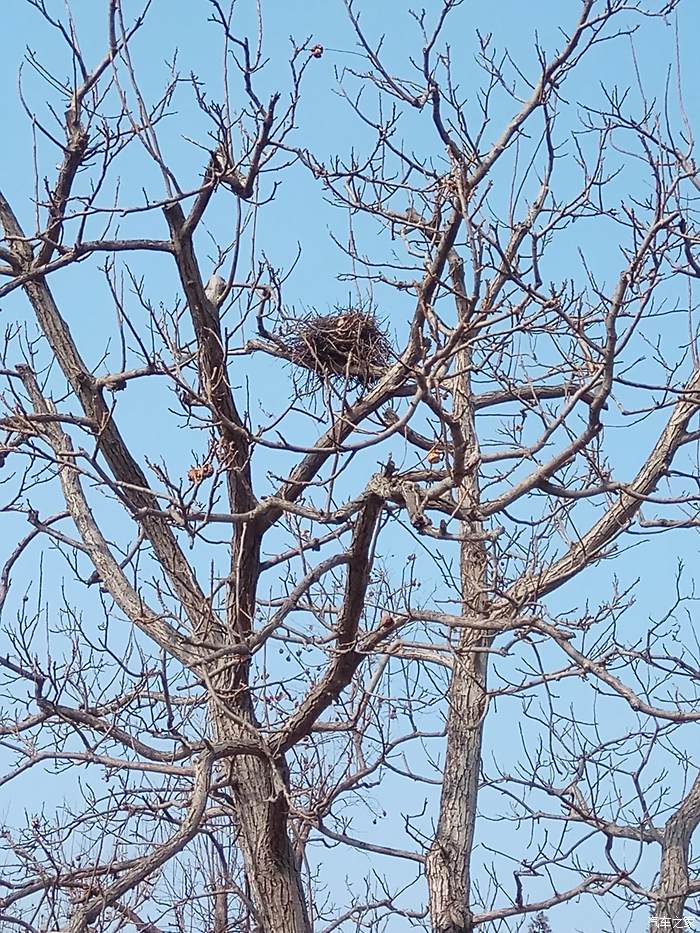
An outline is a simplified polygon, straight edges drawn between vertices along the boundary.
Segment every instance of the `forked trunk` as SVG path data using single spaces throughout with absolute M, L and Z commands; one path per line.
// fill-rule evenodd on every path
M 225 777 L 235 804 L 237 823 L 237 844 L 241 853 L 257 923 L 254 933 L 312 933 L 301 880 L 300 866 L 289 837 L 288 771 L 283 755 L 277 759 L 239 755 L 230 759 Z M 249 659 L 242 659 L 212 681 L 211 715 L 216 741 L 226 743 L 261 735 L 251 698 L 250 685 L 251 668 Z M 260 559 L 260 536 L 256 527 L 242 525 L 235 530 L 231 558 L 231 581 L 227 616 L 230 639 L 242 642 L 252 633 Z M 235 506 L 236 487 L 230 492 Z

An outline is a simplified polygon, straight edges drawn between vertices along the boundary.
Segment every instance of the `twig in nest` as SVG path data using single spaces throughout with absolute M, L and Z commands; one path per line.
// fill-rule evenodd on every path
M 322 384 L 332 380 L 343 380 L 353 387 L 360 386 L 366 387 L 376 380 L 388 363 L 391 350 L 390 344 L 374 316 L 362 311 L 351 309 L 340 313 L 324 315 L 314 315 L 292 322 L 284 338 L 284 343 L 294 364 L 306 370 Z

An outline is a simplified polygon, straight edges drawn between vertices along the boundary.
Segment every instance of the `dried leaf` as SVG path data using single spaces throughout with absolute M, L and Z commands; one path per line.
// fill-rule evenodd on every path
M 201 465 L 190 468 L 187 473 L 188 479 L 193 483 L 199 483 L 213 474 L 213 468 L 211 464 L 206 462 Z

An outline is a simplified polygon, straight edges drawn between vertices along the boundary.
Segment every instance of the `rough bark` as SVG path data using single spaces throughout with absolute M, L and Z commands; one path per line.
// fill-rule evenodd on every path
M 229 762 L 227 779 L 236 808 L 238 828 L 237 842 L 244 859 L 247 880 L 255 907 L 258 933 L 276 933 L 283 930 L 292 933 L 310 933 L 311 927 L 302 886 L 298 861 L 289 837 L 288 826 L 289 810 L 286 768 L 283 758 L 263 760 L 252 756 L 237 756 Z M 217 742 L 240 741 L 241 736 L 256 732 L 252 710 L 248 710 L 247 720 L 237 721 L 220 710 L 214 714 L 214 726 Z M 239 703 L 238 714 L 244 712 Z
M 667 926 L 666 921 L 679 922 L 682 918 L 686 900 L 690 892 L 690 879 L 688 866 L 690 845 L 693 834 L 700 823 L 700 776 L 698 776 L 678 809 L 668 821 L 664 830 L 662 845 L 662 858 L 658 884 L 655 894 L 656 903 L 653 917 L 658 926 Z
M 443 781 L 437 830 L 426 861 L 426 873 L 429 889 L 431 922 L 434 933 L 471 933 L 473 926 L 470 906 L 470 863 L 474 834 L 481 755 L 483 722 L 487 703 L 487 649 L 493 637 L 476 629 L 462 628 L 454 655 L 453 670 L 448 695 L 447 739 Z M 466 297 L 461 263 L 453 256 L 450 263 L 460 322 L 466 329 L 463 346 L 458 355 L 454 407 L 455 428 L 464 451 L 469 452 L 469 463 L 476 464 L 478 448 L 470 374 L 471 370 L 470 331 L 467 327 L 470 311 Z M 462 529 L 464 537 L 460 552 L 460 577 L 462 596 L 462 614 L 466 620 L 483 618 L 487 609 L 487 557 L 483 541 L 473 537 L 481 529 L 478 523 L 465 522 Z M 479 484 L 476 469 L 469 469 L 462 478 L 460 498 L 475 509 L 479 500 Z
M 483 720 L 486 708 L 487 653 L 482 650 L 488 645 L 485 636 L 472 630 L 463 630 L 454 658 L 454 668 L 448 696 L 449 704 L 446 757 L 437 831 L 426 862 L 426 872 L 429 886 L 431 922 L 434 933 L 472 933 L 472 915 L 469 908 L 470 886 L 470 863 L 474 834 L 481 753 Z M 462 549 L 461 575 L 465 593 L 473 593 L 473 600 L 465 599 L 464 615 L 471 618 L 483 602 L 485 564 L 482 550 L 465 544 Z
M 289 836 L 288 770 L 282 754 L 265 760 L 254 756 L 235 756 L 229 761 L 227 779 L 236 808 L 238 835 L 260 933 L 272 933 L 282 929 L 295 933 L 309 933 L 311 928 L 298 865 Z M 195 254 L 190 231 L 179 202 L 164 208 L 170 229 L 178 272 L 187 299 L 198 345 L 200 389 L 212 412 L 227 473 L 228 504 L 233 513 L 249 513 L 256 505 L 250 469 L 251 447 L 249 436 L 235 402 L 228 377 L 225 341 L 216 305 L 208 299 Z M 260 564 L 261 525 L 254 520 L 233 525 L 225 633 L 221 644 L 243 645 L 253 631 Z M 210 708 L 214 735 L 218 743 L 235 743 L 260 734 L 250 693 L 250 659 L 246 651 L 225 668 L 224 675 L 210 677 Z
M 336 627 L 336 657 L 326 673 L 275 738 L 267 761 L 251 756 L 237 756 L 231 760 L 227 777 L 238 815 L 239 834 L 238 842 L 244 857 L 249 885 L 257 909 L 260 933 L 275 933 L 282 930 L 292 933 L 309 933 L 311 926 L 301 881 L 300 866 L 289 837 L 288 772 L 283 752 L 308 731 L 319 716 L 348 684 L 364 656 L 356 647 L 360 619 L 362 614 L 371 567 L 371 550 L 383 503 L 379 496 L 371 496 L 356 521 L 348 561 L 345 596 Z M 249 691 L 240 679 L 241 672 L 234 669 L 226 701 L 221 703 L 222 689 L 217 683 L 211 709 L 218 743 L 239 742 L 257 728 Z M 237 600 L 240 605 L 249 606 L 251 593 L 243 592 Z

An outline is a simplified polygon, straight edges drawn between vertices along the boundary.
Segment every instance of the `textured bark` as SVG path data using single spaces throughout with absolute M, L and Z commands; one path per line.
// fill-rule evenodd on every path
M 309 933 L 311 926 L 302 886 L 298 861 L 289 838 L 288 778 L 284 752 L 301 737 L 350 682 L 364 655 L 356 649 L 357 634 L 370 576 L 372 544 L 384 502 L 379 496 L 371 496 L 356 521 L 350 550 L 345 596 L 336 627 L 336 657 L 325 675 L 307 696 L 270 744 L 274 747 L 267 761 L 251 756 L 237 756 L 230 761 L 228 778 L 238 814 L 239 834 L 238 842 L 244 857 L 248 880 L 257 910 L 261 933 L 288 931 L 292 933 Z M 233 671 L 225 710 L 216 700 L 212 705 L 217 740 L 221 742 L 240 741 L 249 730 L 257 727 L 247 688 L 240 678 L 249 674 L 246 666 Z M 235 602 L 244 613 L 249 612 L 253 600 L 244 578 L 244 589 L 235 596 Z M 216 694 L 222 696 L 221 687 L 217 685 Z
M 62 369 L 100 438 L 100 449 L 118 485 L 117 491 L 145 532 L 188 615 L 193 633 L 199 638 L 224 646 L 224 633 L 167 523 L 162 520 L 157 500 L 148 489 L 147 479 L 128 449 L 94 379 L 82 359 L 45 279 L 39 277 L 24 284 L 40 325 Z M 308 933 L 310 927 L 298 870 L 287 830 L 288 811 L 284 761 L 273 762 L 257 756 L 233 754 L 229 764 L 229 776 L 239 822 L 239 840 L 259 922 L 260 933 L 288 930 L 292 933 Z M 182 215 L 178 205 L 170 213 L 174 253 L 193 316 L 200 349 L 200 367 L 205 393 L 219 421 L 219 432 L 227 455 L 229 500 L 233 511 L 249 511 L 256 503 L 251 489 L 248 439 L 231 396 L 218 318 L 204 291 L 188 237 L 178 237 Z M 199 654 L 189 655 L 187 641 L 169 629 L 134 596 L 130 600 L 112 559 L 84 501 L 76 474 L 69 468 L 62 473 L 71 511 L 105 584 L 128 615 L 172 653 L 198 668 Z M 251 633 L 259 568 L 260 534 L 254 522 L 236 525 L 232 545 L 231 580 L 228 617 L 229 644 L 239 644 Z M 225 684 L 200 667 L 213 686 L 212 718 L 215 741 L 236 747 L 256 739 L 257 728 L 248 694 L 249 661 L 245 657 L 234 665 Z M 0 203 L 3 225 L 19 240 L 24 236 L 9 205 L 3 198 Z M 58 457 L 70 450 L 69 440 L 58 426 L 48 427 Z M 34 260 L 30 248 L 22 247 L 18 260 L 30 268 Z
M 238 827 L 237 843 L 244 858 L 246 874 L 257 916 L 257 933 L 276 933 L 283 930 L 292 933 L 310 933 L 311 928 L 300 877 L 299 865 L 289 837 L 286 768 L 282 758 L 276 762 L 252 756 L 237 756 L 229 763 L 228 780 L 236 808 Z M 247 729 L 244 724 L 239 725 L 220 711 L 213 720 L 217 742 L 240 741 L 240 737 L 251 733 L 252 721 Z M 252 720 L 252 711 L 247 716 Z
M 201 639 L 206 639 L 215 623 L 213 615 L 191 568 L 169 526 L 161 517 L 158 500 L 150 491 L 146 477 L 123 438 L 104 399 L 103 391 L 84 362 L 68 325 L 61 315 L 45 278 L 38 276 L 24 283 L 24 290 L 33 308 L 37 321 L 65 377 L 79 400 L 86 416 L 93 423 L 99 446 L 116 482 L 115 491 L 142 527 L 189 618 L 193 632 Z M 24 233 L 7 200 L 0 193 L 0 221 L 6 234 L 16 245 L 16 260 L 18 268 L 30 272 L 36 262 Z
M 699 775 L 678 809 L 666 824 L 662 845 L 662 857 L 658 887 L 655 893 L 656 904 L 653 918 L 659 921 L 678 921 L 682 918 L 686 900 L 690 892 L 688 864 L 690 844 L 694 832 L 700 822 L 700 777 Z
M 426 862 L 426 871 L 429 887 L 431 920 L 434 933 L 472 933 L 472 916 L 469 907 L 471 851 L 473 844 L 482 740 L 482 727 L 486 704 L 487 654 L 477 650 L 484 647 L 484 636 L 464 631 L 454 658 L 454 670 L 450 684 L 446 758 L 437 831 Z M 479 577 L 483 572 L 482 555 L 464 546 L 462 558 L 462 581 L 477 595 Z M 465 604 L 464 615 L 472 614 L 474 609 Z
M 298 866 L 287 829 L 289 815 L 287 769 L 283 756 L 263 758 L 237 755 L 229 761 L 227 778 L 236 807 L 239 839 L 260 933 L 288 930 L 292 933 L 308 933 L 311 929 Z M 188 303 L 198 346 L 200 389 L 214 416 L 227 473 L 227 493 L 232 513 L 247 513 L 256 506 L 250 470 L 250 439 L 234 400 L 229 381 L 225 345 L 217 306 L 208 299 L 193 247 L 191 231 L 178 202 L 165 208 L 180 280 Z M 260 564 L 261 525 L 255 521 L 234 524 L 232 543 L 224 644 L 242 645 L 253 631 Z M 260 732 L 250 697 L 250 660 L 244 653 L 222 677 L 211 677 L 212 698 L 210 705 L 214 735 L 218 743 L 236 743 Z
M 481 755 L 483 721 L 486 710 L 487 647 L 493 637 L 473 629 L 462 628 L 453 660 L 453 671 L 449 688 L 446 755 L 437 829 L 426 863 L 433 933 L 471 933 L 473 926 L 470 908 L 470 863 L 474 834 Z M 461 263 L 453 253 L 450 263 L 460 322 L 467 328 L 463 348 L 458 355 L 457 370 L 460 374 L 455 384 L 454 425 L 455 446 L 468 453 L 472 464 L 477 460 L 478 444 L 470 379 L 471 359 L 468 323 L 471 309 L 466 297 Z M 484 617 L 487 610 L 486 589 L 486 553 L 482 540 L 466 540 L 461 544 L 460 575 L 462 598 L 462 614 L 466 620 Z M 479 501 L 479 486 L 476 471 L 470 470 L 462 478 L 461 499 L 474 508 Z M 466 537 L 480 530 L 478 523 L 464 523 L 462 528 Z M 460 469 L 455 454 L 455 470 Z

